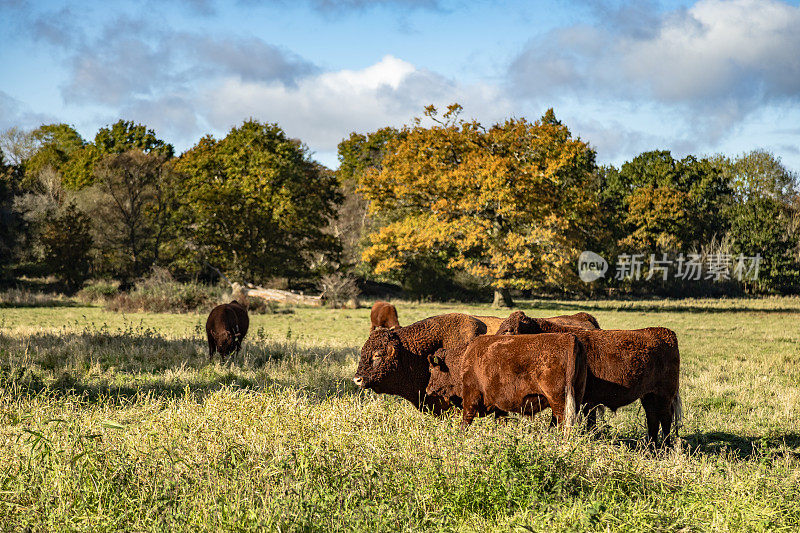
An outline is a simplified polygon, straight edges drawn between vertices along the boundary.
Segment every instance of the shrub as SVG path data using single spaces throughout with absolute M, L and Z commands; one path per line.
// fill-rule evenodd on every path
M 353 277 L 342 273 L 335 272 L 330 274 L 323 275 L 319 283 L 324 299 L 331 308 L 343 307 L 349 304 L 354 307 L 358 306 L 351 303 L 356 302 L 360 292 Z
M 67 306 L 73 305 L 75 303 L 61 294 L 52 293 L 36 292 L 28 289 L 18 288 L 12 288 L 0 292 L 0 308 L 5 307 L 44 307 Z
M 107 280 L 94 280 L 89 282 L 78 292 L 77 297 L 80 301 L 89 303 L 98 302 L 105 302 L 115 297 L 119 294 L 119 282 Z
M 225 297 L 229 295 L 222 286 L 212 286 L 196 282 L 182 283 L 175 281 L 166 269 L 154 267 L 150 276 L 138 282 L 133 290 L 127 293 L 121 293 L 107 302 L 106 308 L 113 311 L 123 311 L 132 312 L 136 311 L 159 312 L 189 312 L 206 309 L 218 303 L 225 301 Z

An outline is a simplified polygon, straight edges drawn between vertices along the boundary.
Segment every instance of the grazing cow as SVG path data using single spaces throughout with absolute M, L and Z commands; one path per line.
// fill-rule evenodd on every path
M 583 330 L 579 328 L 559 325 L 539 319 L 532 319 L 518 311 L 511 314 L 499 331 L 508 334 L 538 334 L 550 332 L 572 333 L 585 347 L 588 366 L 588 377 L 582 406 L 587 415 L 587 423 L 590 428 L 595 424 L 595 406 L 602 405 L 614 410 L 640 399 L 645 411 L 649 437 L 652 443 L 656 444 L 660 427 L 664 441 L 669 442 L 671 425 L 679 421 L 682 415 L 682 407 L 679 392 L 679 379 L 680 361 L 677 338 L 674 332 L 666 328 L 656 327 L 634 330 Z
M 376 392 L 398 395 L 408 400 L 420 409 L 431 409 L 435 414 L 450 408 L 450 403 L 445 398 L 425 395 L 430 376 L 429 359 L 440 348 L 461 349 L 478 336 L 486 333 L 486 324 L 469 315 L 452 313 L 428 318 L 409 325 L 391 330 L 380 328 L 373 330 L 361 351 L 361 356 L 356 374 L 352 381 L 361 388 L 370 388 Z
M 234 299 L 231 303 L 216 306 L 209 315 L 206 325 L 206 329 L 209 348 L 209 361 L 213 358 L 215 351 L 219 352 L 221 360 L 224 361 L 230 353 L 235 351 L 237 355 L 241 347 L 241 343 L 248 330 L 249 320 L 246 307 Z
M 577 406 L 581 405 L 587 378 L 587 365 L 583 347 L 574 335 L 566 334 L 547 334 L 541 335 L 498 336 L 481 336 L 470 343 L 465 350 L 439 350 L 431 359 L 431 376 L 427 392 L 447 399 L 455 404 L 460 397 L 463 409 L 462 428 L 469 426 L 476 415 L 483 416 L 492 413 L 503 417 L 513 412 L 531 416 L 550 406 L 555 424 L 573 425 L 577 418 Z
M 401 327 L 398 318 L 397 312 L 395 306 L 389 303 L 381 301 L 377 301 L 372 307 L 370 315 L 371 323 L 371 331 L 378 327 L 382 327 L 392 329 Z

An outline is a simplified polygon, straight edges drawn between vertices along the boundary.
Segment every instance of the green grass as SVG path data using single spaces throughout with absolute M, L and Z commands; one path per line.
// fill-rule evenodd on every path
M 369 328 L 369 309 L 343 310 L 296 308 L 293 314 L 254 315 L 241 357 L 231 364 L 208 363 L 203 327 L 205 314 L 115 314 L 98 307 L 8 307 L 0 309 L 0 530 L 165 531 L 179 530 L 382 531 L 689 531 L 798 530 L 800 522 L 800 299 L 776 298 L 752 300 L 614 301 L 525 301 L 521 308 L 534 317 L 588 310 L 608 329 L 663 325 L 677 331 L 682 359 L 682 393 L 686 413 L 679 448 L 653 454 L 643 448 L 644 412 L 635 404 L 606 417 L 601 436 L 569 435 L 548 428 L 549 415 L 498 425 L 491 419 L 480 419 L 466 433 L 458 430 L 459 412 L 440 419 L 415 411 L 405 400 L 357 391 L 350 381 Z M 494 314 L 490 307 L 397 303 L 401 324 L 448 311 Z

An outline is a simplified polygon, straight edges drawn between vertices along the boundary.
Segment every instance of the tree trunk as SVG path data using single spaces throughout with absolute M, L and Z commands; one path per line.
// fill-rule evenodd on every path
M 496 288 L 494 292 L 494 296 L 493 307 L 497 308 L 508 307 L 514 307 L 514 303 L 511 297 L 509 289 L 505 288 Z

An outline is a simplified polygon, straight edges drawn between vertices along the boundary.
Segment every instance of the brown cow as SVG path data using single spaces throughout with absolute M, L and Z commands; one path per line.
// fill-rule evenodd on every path
M 218 351 L 223 362 L 232 351 L 238 354 L 241 347 L 241 343 L 249 328 L 249 318 L 247 312 L 247 308 L 236 300 L 217 306 L 209 314 L 206 325 L 206 329 L 209 348 L 209 360 L 213 359 L 213 354 Z
M 389 303 L 381 301 L 377 301 L 372 307 L 370 315 L 371 323 L 371 331 L 378 327 L 382 327 L 392 329 L 401 327 L 398 318 L 397 312 L 395 306 Z
M 657 441 L 660 426 L 664 441 L 669 443 L 671 424 L 679 422 L 682 415 L 682 406 L 679 391 L 679 379 L 680 361 L 677 338 L 674 332 L 666 328 L 656 327 L 634 330 L 584 330 L 528 317 L 518 311 L 511 314 L 499 331 L 510 334 L 536 334 L 550 332 L 572 333 L 584 345 L 588 364 L 588 377 L 583 401 L 589 427 L 594 426 L 595 406 L 603 405 L 614 410 L 640 399 L 645 411 L 649 438 L 654 445 Z
M 597 319 L 591 314 L 583 312 L 579 312 L 571 315 L 564 315 L 542 319 L 556 324 L 577 327 L 585 329 L 601 329 Z
M 446 410 L 451 404 L 443 397 L 425 396 L 430 376 L 429 359 L 440 348 L 461 349 L 478 336 L 486 333 L 486 324 L 469 315 L 452 313 L 428 318 L 404 327 L 391 330 L 380 328 L 373 330 L 362 348 L 358 369 L 352 381 L 361 388 L 370 388 L 376 392 L 398 395 L 408 400 L 420 409 L 429 409 L 436 413 Z
M 509 315 L 497 329 L 497 334 L 507 334 L 520 331 L 521 326 L 526 333 L 565 332 L 564 326 L 589 330 L 596 329 L 600 329 L 599 323 L 593 315 L 584 312 L 580 312 L 572 315 L 562 315 L 554 317 L 544 318 L 534 318 L 528 317 L 523 311 L 514 311 Z
M 581 405 L 587 377 L 587 367 L 583 347 L 574 335 L 567 334 L 548 334 L 542 335 L 498 336 L 482 336 L 471 342 L 465 350 L 439 350 L 432 359 L 431 378 L 426 392 L 447 398 L 462 398 L 462 428 L 469 426 L 476 415 L 484 416 L 491 413 L 504 417 L 513 412 L 531 416 L 550 406 L 555 423 L 573 425 L 577 417 L 577 406 Z M 447 373 L 461 377 L 454 380 L 443 375 Z
M 580 312 L 572 315 L 565 315 L 542 319 L 565 325 L 570 325 L 587 329 L 600 329 L 599 323 L 593 315 L 584 312 Z M 485 323 L 487 327 L 487 335 L 496 335 L 501 325 L 505 322 L 506 318 L 490 316 L 471 315 Z

